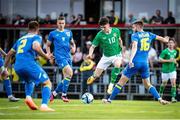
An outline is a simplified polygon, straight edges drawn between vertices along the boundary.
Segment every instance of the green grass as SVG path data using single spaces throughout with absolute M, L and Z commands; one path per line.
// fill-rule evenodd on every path
M 167 105 L 161 105 L 156 101 L 120 101 L 116 100 L 111 104 L 102 104 L 100 100 L 96 100 L 91 104 L 87 105 L 80 102 L 82 101 L 79 100 L 71 100 L 70 103 L 64 103 L 60 100 L 54 100 L 56 101 L 52 104 L 49 106 L 53 108 L 57 111 L 53 112 L 42 112 L 38 110 L 36 111 L 29 110 L 29 108 L 24 104 L 24 100 L 22 100 L 16 103 L 8 102 L 7 99 L 0 99 L 0 119 L 61 119 L 59 120 L 66 119 L 180 119 L 180 102 L 178 103 L 171 104 Z M 41 100 L 36 98 L 35 102 L 39 105 L 40 105 Z

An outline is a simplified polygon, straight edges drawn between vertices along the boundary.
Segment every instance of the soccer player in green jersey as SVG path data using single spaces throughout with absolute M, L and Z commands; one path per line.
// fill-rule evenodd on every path
M 177 64 L 176 60 L 177 52 L 175 49 L 175 42 L 174 38 L 171 38 L 168 43 L 168 48 L 164 49 L 160 55 L 160 62 L 162 62 L 162 76 L 161 74 L 162 79 L 162 83 L 160 87 L 160 91 L 159 91 L 161 98 L 163 95 L 163 94 L 165 87 L 166 86 L 169 79 L 170 79 L 172 87 L 171 88 L 171 98 L 172 96 L 171 101 L 173 102 L 177 102 L 176 98 L 175 100 L 176 94 L 176 81 L 177 75 L 176 68 Z
M 122 61 L 122 57 L 121 53 L 123 45 L 122 42 L 120 35 L 120 31 L 118 28 L 114 28 L 110 27 L 109 21 L 108 18 L 104 17 L 102 17 L 101 19 L 100 17 L 99 24 L 101 29 L 102 30 L 98 32 L 92 43 L 92 45 L 89 50 L 89 54 L 87 56 L 88 58 L 92 58 L 92 57 L 95 47 L 99 46 L 101 47 L 103 51 L 103 55 L 98 64 L 95 71 L 94 71 L 93 75 L 88 78 L 87 83 L 88 84 L 92 84 L 102 73 L 105 70 L 112 64 L 113 64 L 115 68 L 114 69 L 112 72 L 111 76 L 113 77 L 113 80 L 115 80 L 120 71 L 121 61 Z M 108 93 L 110 94 L 112 91 L 114 84 L 115 83 L 111 82 L 108 87 Z

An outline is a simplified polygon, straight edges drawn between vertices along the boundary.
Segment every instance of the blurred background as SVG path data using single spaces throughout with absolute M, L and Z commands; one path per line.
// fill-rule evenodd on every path
M 132 33 L 130 29 L 130 24 L 137 19 L 142 19 L 145 24 L 145 30 L 152 32 L 158 35 L 174 37 L 177 43 L 177 51 L 180 53 L 180 14 L 180 0 L 0 0 L 0 46 L 5 52 L 9 51 L 15 41 L 20 37 L 26 33 L 26 28 L 29 21 L 36 20 L 41 24 L 40 33 L 43 38 L 43 49 L 45 50 L 46 45 L 45 45 L 49 32 L 56 29 L 56 18 L 63 15 L 66 19 L 66 27 L 72 31 L 77 47 L 77 52 L 73 55 L 72 54 L 74 74 L 69 90 L 69 98 L 78 98 L 86 91 L 92 92 L 96 98 L 102 98 L 106 96 L 106 91 L 109 80 L 112 67 L 109 68 L 96 83 L 91 86 L 87 86 L 84 81 L 87 79 L 87 74 L 91 75 L 94 69 L 84 72 L 80 71 L 79 69 L 84 57 L 86 56 L 91 45 L 91 43 L 96 34 L 99 30 L 98 21 L 100 17 L 107 16 L 110 20 L 110 25 L 120 28 L 124 47 L 125 60 L 123 63 L 123 68 L 128 62 L 129 57 L 130 37 Z M 152 97 L 145 89 L 142 83 L 139 75 L 135 75 L 124 88 L 122 93 L 116 99 L 152 99 Z M 158 61 L 158 57 L 162 50 L 167 46 L 158 42 L 154 42 L 150 51 L 149 56 L 151 71 L 151 75 L 150 79 L 153 85 L 155 85 L 158 90 L 161 83 L 161 65 Z M 51 66 L 47 61 L 42 58 L 39 58 L 39 62 L 48 73 L 54 86 L 54 88 L 62 78 L 61 71 L 55 66 Z M 14 95 L 21 97 L 24 97 L 24 84 L 17 76 L 13 68 L 14 61 L 13 59 L 9 71 L 10 71 Z M 101 56 L 101 49 L 96 48 L 93 61 L 97 64 Z M 6 97 L 2 81 L 0 83 L 0 97 Z M 170 84 L 169 84 L 165 91 L 165 97 L 170 98 Z M 41 95 L 40 87 L 34 91 L 34 97 L 40 97 Z M 178 67 L 177 87 L 178 89 L 180 74 L 180 70 Z

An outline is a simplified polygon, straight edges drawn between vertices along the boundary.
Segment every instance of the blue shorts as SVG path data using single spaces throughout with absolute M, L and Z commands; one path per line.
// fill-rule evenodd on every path
M 24 65 L 23 64 L 20 66 L 15 64 L 14 68 L 16 72 L 20 78 L 20 79 L 25 81 L 26 82 L 34 82 L 37 86 L 39 83 L 43 83 L 49 79 L 48 75 L 47 74 L 41 67 L 39 64 L 34 62 L 35 63 L 31 63 L 27 65 L 28 64 Z
M 4 61 L 1 57 L 0 59 L 0 68 L 3 66 L 4 62 Z
M 134 67 L 130 68 L 128 64 L 123 71 L 123 75 L 124 75 L 130 79 L 132 76 L 138 72 L 139 72 L 143 80 L 144 79 L 149 78 L 150 74 L 149 68 L 149 64 L 146 62 L 134 62 Z
M 71 68 L 72 66 L 72 60 L 69 58 L 64 58 L 56 60 L 56 64 L 57 64 L 59 68 L 63 69 L 65 66 L 70 65 Z

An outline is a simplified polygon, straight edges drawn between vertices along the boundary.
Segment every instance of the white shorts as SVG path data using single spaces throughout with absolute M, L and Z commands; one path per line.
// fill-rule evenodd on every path
M 117 60 L 122 61 L 122 55 L 120 54 L 117 55 L 109 57 L 107 57 L 103 55 L 99 62 L 97 66 L 97 68 L 105 70 L 112 64 L 115 64 L 113 63 Z
M 177 73 L 178 72 L 174 71 L 170 73 L 163 73 L 161 74 L 162 80 L 163 81 L 168 81 L 170 79 L 176 79 L 177 77 Z

